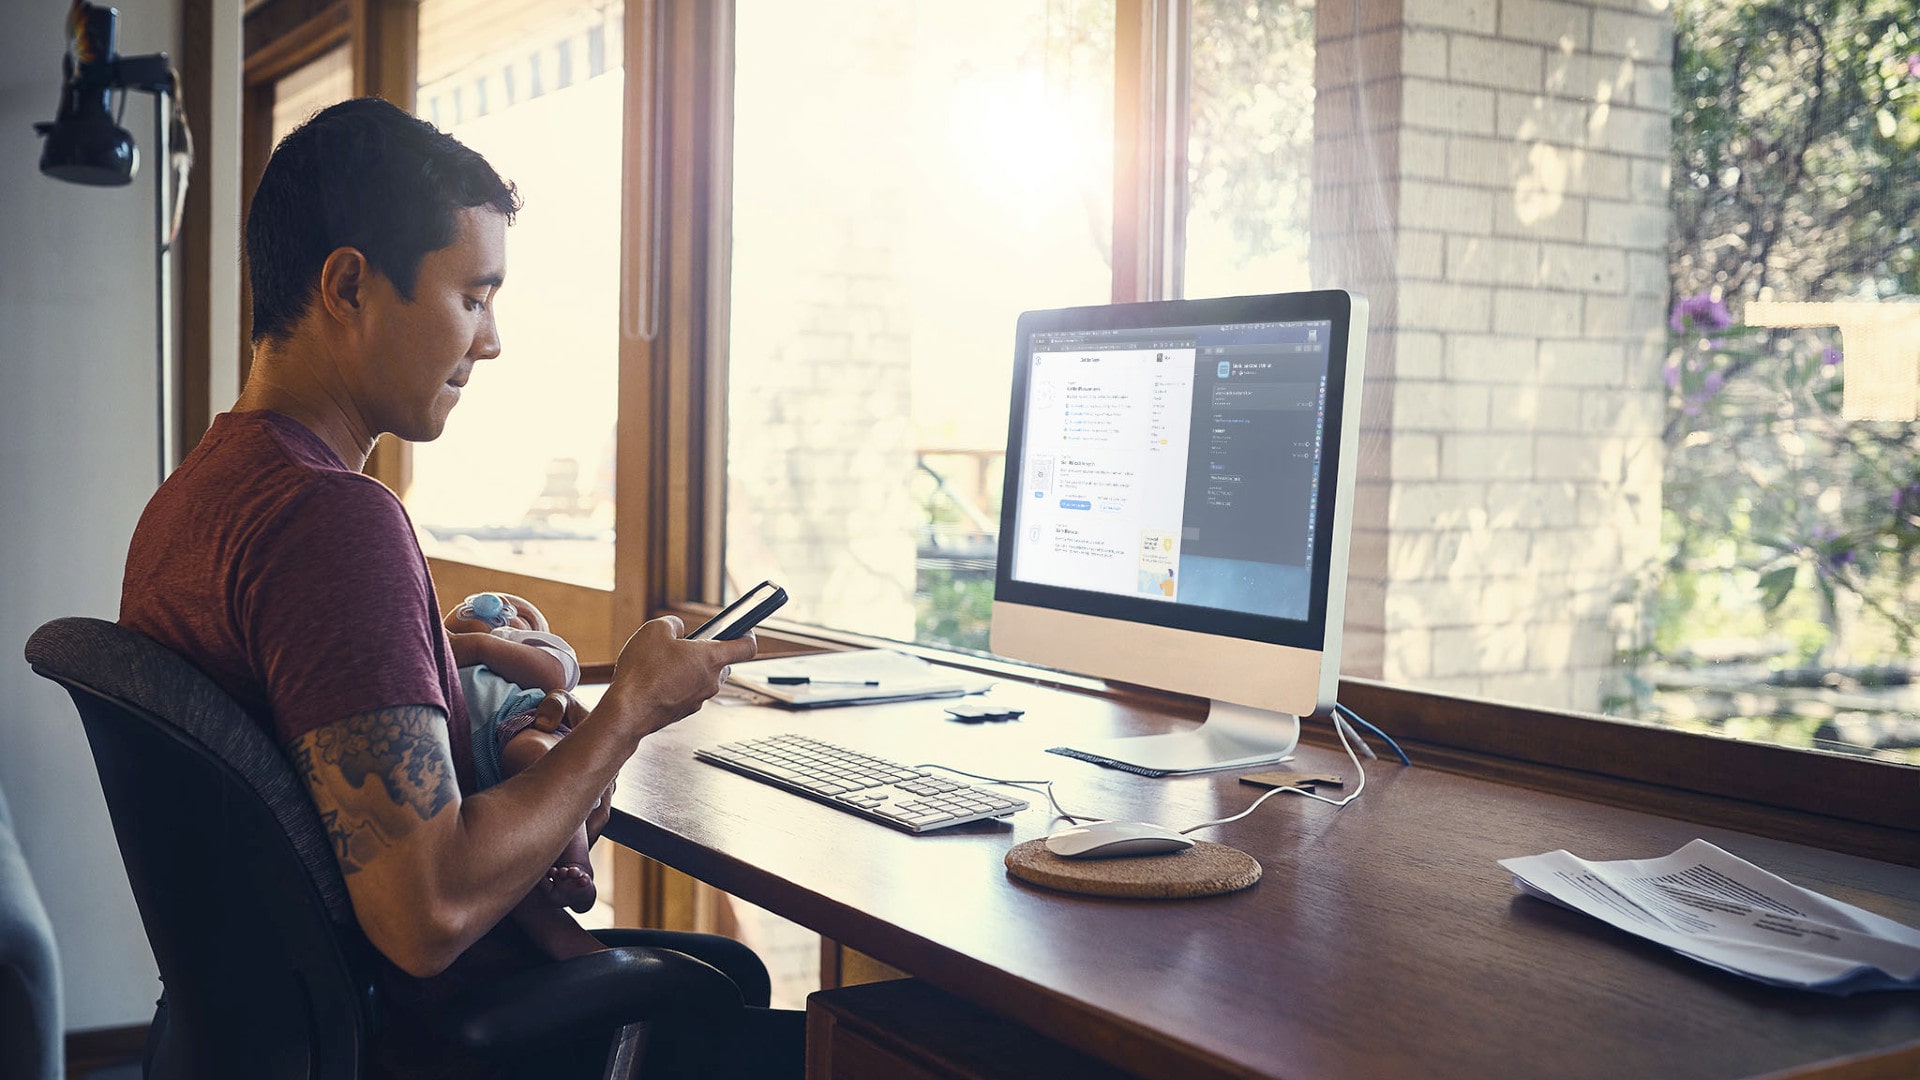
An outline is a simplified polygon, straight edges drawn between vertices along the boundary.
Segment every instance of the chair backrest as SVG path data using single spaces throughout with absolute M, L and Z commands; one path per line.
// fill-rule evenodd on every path
M 334 855 L 306 790 L 274 741 L 201 671 L 145 636 L 101 619 L 65 618 L 46 623 L 29 638 L 25 655 L 35 671 L 67 688 L 85 726 L 128 877 L 165 986 L 164 1017 L 149 1044 L 154 1076 L 343 1078 L 358 1076 L 373 1018 L 369 976 L 373 953 L 358 929 Z
M 22 1080 L 55 1080 L 63 1073 L 63 1007 L 58 956 L 48 916 L 16 838 L 4 793 L 0 793 L 0 1076 Z

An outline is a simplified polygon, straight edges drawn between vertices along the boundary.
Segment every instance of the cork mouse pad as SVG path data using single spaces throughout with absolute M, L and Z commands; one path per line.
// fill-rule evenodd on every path
M 1176 899 L 1217 895 L 1247 888 L 1258 882 L 1263 869 L 1253 857 L 1234 848 L 1203 841 L 1175 854 L 1099 859 L 1064 859 L 1046 850 L 1043 839 L 1034 839 L 1012 847 L 1004 859 L 1009 875 L 1028 883 L 1062 891 L 1086 895 L 1147 899 Z

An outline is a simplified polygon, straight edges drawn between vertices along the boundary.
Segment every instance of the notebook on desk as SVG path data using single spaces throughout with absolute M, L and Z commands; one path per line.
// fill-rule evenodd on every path
M 987 691 L 993 683 L 991 679 L 953 668 L 936 665 L 908 654 L 886 649 L 865 649 L 758 660 L 732 666 L 729 682 L 796 709 L 873 702 L 952 697 Z

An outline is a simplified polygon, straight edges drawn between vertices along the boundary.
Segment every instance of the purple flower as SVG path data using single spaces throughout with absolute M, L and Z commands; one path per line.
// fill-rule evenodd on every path
M 1680 300 L 1675 304 L 1669 320 L 1671 329 L 1676 333 L 1683 333 L 1691 330 L 1720 330 L 1730 325 L 1732 320 L 1728 310 L 1723 302 L 1706 293 L 1700 293 Z
M 1823 352 L 1822 359 L 1823 367 L 1827 373 L 1840 366 L 1843 359 L 1843 355 L 1840 349 L 1830 347 Z
M 1710 397 L 1717 393 L 1723 387 L 1725 380 L 1724 372 L 1717 370 L 1708 373 L 1704 379 L 1701 392 L 1703 397 Z
M 1889 497 L 1889 509 L 1898 514 L 1907 512 L 1910 506 L 1915 513 L 1920 513 L 1920 481 L 1900 486 Z
M 1910 56 L 1907 61 L 1907 74 L 1911 77 L 1920 78 L 1920 52 Z
M 1814 526 L 1810 544 L 1805 546 L 1816 556 L 1818 570 L 1824 574 L 1834 573 L 1854 563 L 1858 556 L 1852 545 L 1840 543 L 1843 534 L 1825 524 Z

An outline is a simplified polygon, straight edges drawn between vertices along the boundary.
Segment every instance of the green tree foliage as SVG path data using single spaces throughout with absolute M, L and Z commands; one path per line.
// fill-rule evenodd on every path
M 1748 300 L 1899 300 L 1920 295 L 1920 165 L 1920 16 L 1910 0 L 1678 0 L 1675 6 L 1671 265 L 1674 294 L 1674 347 L 1665 373 L 1670 393 L 1665 509 L 1669 556 L 1660 588 L 1656 647 L 1672 648 L 1694 633 L 1770 634 L 1796 644 L 1802 662 L 1904 661 L 1916 632 L 1913 565 L 1920 546 L 1920 426 L 1844 421 L 1838 413 L 1846 364 L 1831 332 L 1777 332 L 1737 325 Z M 1851 623 L 1844 641 L 1832 631 L 1837 623 Z
M 1671 261 L 1677 297 L 1711 292 L 1737 305 L 1771 288 L 1785 298 L 1813 300 L 1920 295 L 1920 253 L 1914 248 L 1920 201 L 1914 158 L 1920 143 L 1920 21 L 1910 0 L 1676 0 L 1674 73 Z
M 1307 235 L 1315 86 L 1313 0 L 1194 0 L 1191 19 L 1191 56 L 1188 177 L 1190 202 L 1207 206 L 1229 223 L 1244 255 L 1258 255 L 1283 245 L 1283 237 Z

